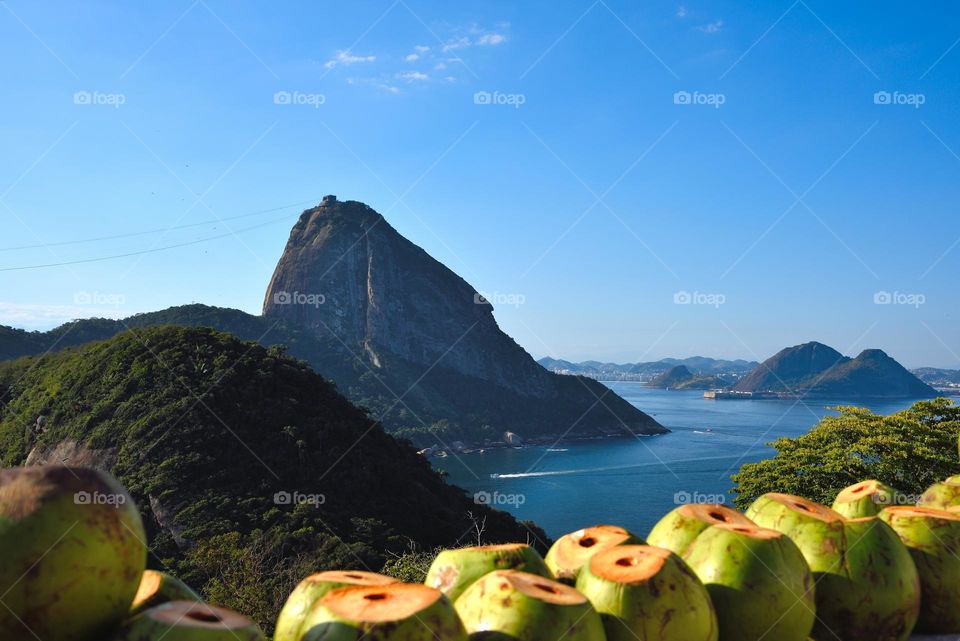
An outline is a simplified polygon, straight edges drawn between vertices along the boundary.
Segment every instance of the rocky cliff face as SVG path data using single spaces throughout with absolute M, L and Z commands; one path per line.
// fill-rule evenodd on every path
M 491 306 L 468 283 L 397 232 L 379 213 L 357 201 L 341 202 L 329 196 L 316 208 L 305 211 L 294 227 L 266 293 L 263 311 L 265 316 L 283 318 L 322 334 L 331 334 L 362 354 L 373 368 L 381 367 L 383 351 L 428 368 L 438 363 L 466 375 L 504 386 L 526 395 L 549 399 L 555 393 L 548 373 L 496 325 Z
M 485 423 L 498 432 L 507 427 L 524 435 L 551 430 L 549 425 L 505 423 L 503 417 L 477 407 L 481 398 L 487 407 L 500 396 L 512 408 L 526 403 L 526 412 L 555 423 L 553 430 L 559 434 L 575 424 L 575 434 L 631 432 L 644 433 L 664 431 L 655 421 L 604 388 L 548 372 L 497 326 L 492 307 L 467 282 L 397 232 L 379 213 L 362 203 L 326 197 L 320 205 L 304 212 L 294 227 L 266 292 L 263 316 L 304 328 L 322 339 L 336 343 L 380 377 L 400 384 L 395 392 L 401 395 L 412 386 L 410 398 L 421 407 L 441 408 L 450 423 Z

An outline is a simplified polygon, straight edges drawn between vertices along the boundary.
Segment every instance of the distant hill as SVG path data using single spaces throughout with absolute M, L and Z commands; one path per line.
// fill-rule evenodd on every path
M 782 350 L 762 363 L 735 385 L 734 390 L 754 392 L 769 391 L 787 393 L 802 393 L 812 396 L 855 398 L 924 398 L 937 396 L 936 391 L 921 381 L 881 350 L 869 349 L 852 359 L 821 343 L 810 342 Z
M 849 359 L 830 347 L 819 342 L 810 342 L 784 349 L 757 366 L 734 387 L 738 391 L 766 391 L 793 392 L 829 369 Z
M 917 378 L 930 385 L 937 386 L 960 385 L 960 370 L 954 369 L 930 368 L 929 367 L 910 370 Z
M 685 365 L 675 365 L 653 379 L 649 384 L 651 387 L 674 388 L 694 380 L 695 376 Z
M 692 373 L 703 376 L 720 375 L 735 377 L 745 374 L 757 366 L 756 362 L 741 360 L 727 360 L 696 356 L 682 359 L 666 358 L 658 361 L 620 364 L 595 361 L 586 361 L 577 363 L 548 357 L 541 358 L 538 362 L 548 370 L 560 373 L 572 373 L 600 380 L 637 380 L 647 382 L 664 373 L 672 367 L 678 365 L 686 366 Z
M 483 537 L 491 541 L 546 541 L 540 528 L 521 524 L 508 514 L 478 505 L 460 489 L 446 484 L 421 455 L 393 438 L 305 364 L 283 355 L 280 349 L 263 347 L 213 330 L 167 326 L 128 331 L 107 340 L 44 355 L 0 363 L 0 457 L 4 466 L 48 462 L 97 467 L 114 473 L 130 491 L 141 509 L 154 556 L 153 565 L 175 569 L 201 588 L 225 579 L 242 562 L 263 563 L 269 598 L 282 598 L 293 585 L 283 585 L 317 568 L 380 568 L 391 553 L 403 553 L 413 542 L 421 549 L 470 543 L 475 520 L 484 521 Z M 243 589 L 255 589 L 257 580 L 245 575 Z M 205 574 L 209 562 L 216 564 L 216 577 Z
M 304 211 L 293 228 L 265 296 L 263 316 L 201 305 L 182 306 L 117 321 L 94 319 L 76 321 L 42 334 L 0 327 L 0 358 L 11 358 L 106 338 L 131 328 L 160 324 L 211 327 L 264 345 L 281 344 L 335 384 L 351 401 L 369 409 L 391 432 L 425 446 L 450 445 L 455 439 L 477 444 L 500 440 L 506 431 L 544 440 L 604 435 L 654 434 L 669 431 L 608 388 L 585 376 L 559 376 L 540 367 L 516 342 L 499 329 L 489 303 L 465 281 L 394 230 L 383 217 L 365 204 L 328 197 L 317 207 Z
M 719 375 L 703 375 L 695 374 L 685 365 L 675 365 L 661 374 L 653 378 L 647 385 L 653 387 L 680 390 L 702 390 L 727 388 L 734 383 L 735 379 Z

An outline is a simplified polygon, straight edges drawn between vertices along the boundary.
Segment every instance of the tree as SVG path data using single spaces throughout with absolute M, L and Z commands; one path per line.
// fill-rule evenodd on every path
M 825 417 L 808 433 L 797 438 L 781 438 L 771 444 L 778 452 L 773 458 L 745 465 L 733 476 L 736 505 L 744 510 L 759 496 L 768 492 L 790 493 L 829 505 L 840 490 L 861 480 L 875 479 L 890 485 L 907 496 L 918 496 L 930 485 L 960 471 L 958 460 L 958 435 L 960 431 L 960 408 L 947 398 L 916 402 L 908 409 L 889 415 L 878 415 L 862 408 L 838 407 L 839 415 Z

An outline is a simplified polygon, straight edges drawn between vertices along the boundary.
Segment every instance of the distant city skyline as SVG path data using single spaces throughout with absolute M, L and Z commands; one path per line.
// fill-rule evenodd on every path
M 120 317 L 195 302 L 259 313 L 267 283 L 298 213 L 328 194 L 368 203 L 399 231 L 491 299 L 499 325 L 533 356 L 623 363 L 695 356 L 762 361 L 784 347 L 815 340 L 853 357 L 865 348 L 880 348 L 908 367 L 960 367 L 957 279 L 960 268 L 960 85 L 959 7 L 929 11 L 891 2 L 872 3 L 869 12 L 825 2 L 780 2 L 748 7 L 726 2 L 446 3 L 405 0 L 324 6 L 309 2 L 239 6 L 222 0 L 179 1 L 155 5 L 0 2 L 0 41 L 8 99 L 0 103 L 0 324 L 43 330 L 80 316 Z

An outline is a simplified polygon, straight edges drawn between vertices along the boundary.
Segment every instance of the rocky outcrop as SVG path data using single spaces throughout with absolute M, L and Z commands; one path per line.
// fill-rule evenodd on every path
M 782 350 L 759 366 L 736 385 L 735 390 L 757 392 L 767 391 L 784 392 L 811 396 L 853 399 L 862 398 L 930 398 L 937 395 L 936 390 L 917 378 L 894 359 L 879 349 L 867 349 L 852 359 L 823 344 L 811 342 Z
M 263 308 L 263 316 L 308 329 L 322 339 L 335 341 L 377 375 L 394 376 L 403 369 L 397 396 L 405 393 L 421 403 L 448 408 L 448 420 L 459 423 L 476 412 L 466 397 L 497 399 L 499 391 L 510 404 L 528 403 L 535 415 L 537 405 L 554 405 L 548 414 L 558 434 L 575 425 L 577 435 L 615 431 L 642 433 L 665 431 L 652 419 L 604 388 L 602 403 L 592 385 L 568 385 L 536 363 L 530 355 L 498 327 L 491 305 L 467 282 L 397 232 L 381 215 L 363 203 L 327 196 L 320 205 L 304 212 L 296 223 L 268 287 Z M 443 385 L 438 376 L 455 377 L 462 390 L 431 400 Z M 527 426 L 523 435 L 545 431 L 545 426 Z M 421 386 L 420 376 L 436 374 Z M 556 416 L 557 406 L 563 406 L 563 414 Z M 492 424 L 502 429 L 515 426 Z

